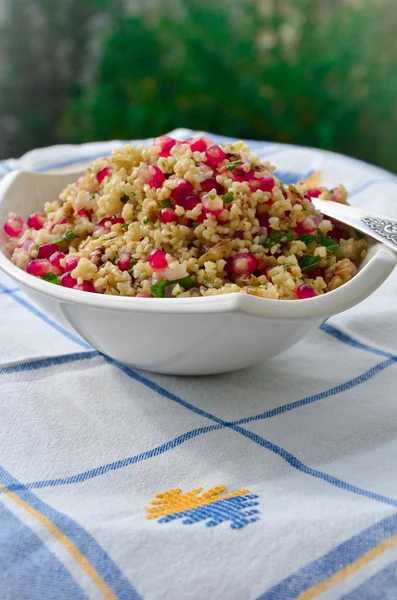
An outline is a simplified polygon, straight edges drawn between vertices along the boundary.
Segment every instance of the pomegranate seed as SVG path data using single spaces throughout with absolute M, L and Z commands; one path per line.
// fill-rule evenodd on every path
M 41 213 L 38 212 L 31 214 L 28 219 L 27 222 L 28 227 L 38 230 L 42 229 L 46 221 L 46 216 Z
M 77 266 L 79 262 L 79 258 L 75 256 L 71 255 L 69 255 L 65 257 L 65 266 L 64 270 L 68 272 L 73 271 Z
M 63 218 L 57 222 L 52 225 L 50 229 L 50 232 L 52 232 L 56 225 L 62 225 L 67 223 L 67 219 Z
M 124 224 L 125 221 L 124 220 L 121 216 L 118 216 L 114 215 L 110 220 L 113 225 L 119 223 Z
M 56 252 L 58 251 L 58 246 L 55 244 L 51 243 L 47 243 L 40 246 L 38 252 L 38 259 L 46 258 L 47 259 Z
M 171 149 L 177 144 L 176 140 L 168 136 L 159 136 L 161 137 L 157 137 L 154 141 L 154 146 L 158 146 L 160 147 L 160 151 L 159 156 L 164 157 L 168 157 L 171 153 Z
M 163 208 L 160 213 L 160 221 L 165 224 L 168 223 L 174 222 L 178 222 L 179 221 L 179 217 L 178 216 L 172 208 Z
M 127 253 L 121 255 L 117 263 L 118 268 L 122 271 L 128 271 L 131 261 L 131 255 Z
M 249 275 L 253 273 L 257 269 L 258 263 L 257 259 L 253 254 L 249 253 L 242 253 L 235 255 L 232 261 L 232 268 L 235 273 L 242 275 Z
M 65 256 L 63 253 L 56 251 L 49 257 L 49 261 L 54 268 L 58 269 L 61 273 L 65 270 L 64 269 L 59 262 L 65 258 Z
M 109 226 L 107 226 L 111 224 L 111 217 L 105 217 L 101 219 L 97 224 L 98 227 L 109 228 Z
M 323 190 L 320 188 L 314 188 L 307 191 L 307 195 L 311 198 L 317 198 L 321 195 Z M 306 195 L 305 196 L 306 198 Z
M 271 267 L 266 267 L 261 270 L 260 270 L 259 274 L 265 276 L 269 279 L 269 274 L 270 270 L 274 267 L 269 266 Z
M 91 215 L 91 211 L 87 211 L 87 209 L 83 208 L 77 212 L 77 215 L 82 216 L 86 216 L 89 220 L 90 221 L 92 220 Z
M 196 139 L 191 141 L 190 144 L 190 149 L 191 147 L 192 152 L 205 152 L 207 149 L 208 145 L 207 141 L 203 138 L 198 138 Z
M 304 194 L 304 198 L 306 199 L 311 203 L 312 203 L 312 199 L 308 194 Z
M 253 180 L 255 176 L 255 172 L 253 170 L 249 170 L 248 172 L 243 169 L 242 166 L 237 166 L 232 172 L 232 176 L 234 180 L 240 182 L 247 181 L 251 181 Z M 261 180 L 256 180 L 259 181 Z
M 288 197 L 288 195 L 286 191 L 287 190 L 281 189 L 281 192 L 284 198 L 287 199 Z
M 50 262 L 46 259 L 33 259 L 28 265 L 27 270 L 26 268 L 26 272 L 37 277 L 41 277 L 48 273 L 53 272 L 53 268 Z
M 226 263 L 224 267 L 224 271 L 229 278 L 233 275 L 233 259 L 231 258 L 227 258 L 226 261 Z
M 225 153 L 220 146 L 216 145 L 212 145 L 208 147 L 206 151 L 206 155 L 207 163 L 215 167 L 222 163 L 226 158 L 226 154 Z
M 314 279 L 317 277 L 323 277 L 325 272 L 325 271 L 323 268 L 319 267 L 319 268 L 311 270 L 312 271 L 307 272 L 307 276 L 312 279 Z
M 312 286 L 308 284 L 303 284 L 297 287 L 297 295 L 299 299 L 308 299 L 316 296 L 316 293 Z
M 258 219 L 260 227 L 269 227 L 269 217 L 268 212 L 267 214 L 261 215 L 258 216 Z
M 202 196 L 201 201 L 203 207 L 204 213 L 212 215 L 216 217 L 220 215 L 224 208 L 224 204 L 222 198 L 216 195 L 212 198 L 210 194 L 206 194 Z
M 329 236 L 338 241 L 344 237 L 344 232 L 342 228 L 341 228 L 337 223 L 329 233 Z
M 156 249 L 151 252 L 148 257 L 148 261 L 153 270 L 157 271 L 165 268 L 168 267 L 168 262 L 166 256 L 166 255 L 162 250 Z
M 76 279 L 72 277 L 70 272 L 66 272 L 61 276 L 60 281 L 60 285 L 66 287 L 70 288 L 74 288 L 77 283 L 77 279 Z
M 185 211 L 192 210 L 201 202 L 200 198 L 199 198 L 195 196 L 189 195 L 180 202 L 180 204 L 183 208 Z
M 223 185 L 219 184 L 215 178 L 211 178 L 201 182 L 201 189 L 206 192 L 211 192 L 209 191 L 215 190 L 217 194 L 222 195 L 225 191 L 225 189 Z
M 20 217 L 16 216 L 12 217 L 5 222 L 4 226 L 4 230 L 7 235 L 11 237 L 20 237 L 18 236 L 22 233 L 23 225 L 23 221 Z
M 110 175 L 111 172 L 109 167 L 106 167 L 97 172 L 96 177 L 98 184 L 102 184 L 101 183 L 106 177 Z
M 74 288 L 75 289 L 87 292 L 96 293 L 95 287 L 91 281 L 83 281 L 83 283 L 79 285 L 75 285 Z M 70 286 L 65 286 L 68 287 Z
M 178 184 L 176 188 L 172 190 L 171 197 L 174 201 L 175 200 L 178 204 L 188 196 L 193 195 L 194 191 L 193 185 L 188 181 L 184 179 L 181 179 Z
M 271 177 L 262 177 L 264 178 L 257 179 L 253 179 L 250 183 L 250 187 L 252 191 L 255 191 L 260 190 L 264 192 L 271 192 L 275 186 L 275 182 L 273 178 Z
M 145 183 L 151 187 L 156 189 L 161 187 L 165 180 L 164 174 L 158 166 L 154 166 L 142 165 L 138 171 L 138 175 Z
M 315 215 L 311 215 L 305 217 L 301 222 L 297 223 L 295 230 L 299 235 L 310 234 L 314 233 L 317 229 L 321 221 L 321 217 Z
M 244 239 L 244 232 L 242 231 L 236 231 L 234 235 L 235 238 L 238 239 Z

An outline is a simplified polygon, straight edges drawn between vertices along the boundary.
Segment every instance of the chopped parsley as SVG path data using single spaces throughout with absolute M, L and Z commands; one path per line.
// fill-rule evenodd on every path
M 269 237 L 265 238 L 265 239 L 262 243 L 263 247 L 268 248 L 272 248 L 273 246 L 288 242 L 294 241 L 295 236 L 293 231 L 283 231 L 273 230 Z
M 339 246 L 334 240 L 325 234 L 320 230 L 318 230 L 317 233 L 317 239 L 320 246 L 326 247 L 327 251 L 331 252 L 335 252 L 338 250 Z
M 132 271 L 134 266 L 136 265 L 137 261 L 137 259 L 133 258 L 131 258 L 127 271 L 130 275 Z
M 226 166 L 229 171 L 233 171 L 236 168 L 241 165 L 242 161 L 243 160 L 238 160 L 231 162 L 226 165 Z
M 313 242 L 313 241 L 317 241 L 317 236 L 312 234 L 304 234 L 299 237 L 298 240 L 304 242 L 306 246 L 307 246 Z
M 31 251 L 31 255 L 34 257 L 37 257 L 38 255 L 39 247 L 38 245 L 34 245 Z
M 90 198 L 92 201 L 95 197 L 95 194 L 94 193 L 90 193 Z
M 142 221 L 144 225 L 148 224 L 149 223 L 149 219 L 148 217 L 144 217 Z
M 127 223 L 123 223 L 122 225 L 121 223 L 121 228 L 125 231 L 127 231 L 129 226 Z
M 162 201 L 161 202 L 161 206 L 164 208 L 172 208 L 172 203 L 170 199 L 166 199 Z
M 320 257 L 311 255 L 303 255 L 298 261 L 300 267 L 302 272 L 308 272 L 313 270 L 317 268 L 319 265 L 321 261 Z
M 50 272 L 45 274 L 40 278 L 46 281 L 54 284 L 59 285 L 59 279 L 55 273 Z
M 233 192 L 229 192 L 224 195 L 223 196 L 223 200 L 225 204 L 231 203 L 233 201 L 234 197 L 234 193 Z
M 68 242 L 75 238 L 76 237 L 75 233 L 71 230 L 67 230 L 60 239 L 55 242 L 56 243 Z
M 155 298 L 163 298 L 165 294 L 165 289 L 170 285 L 178 284 L 186 290 L 188 290 L 196 286 L 196 282 L 192 279 L 188 277 L 187 277 L 174 281 L 164 280 L 157 283 L 151 286 L 151 290 Z
M 126 204 L 129 200 L 129 196 L 125 194 L 124 195 L 120 197 L 120 201 L 124 204 Z

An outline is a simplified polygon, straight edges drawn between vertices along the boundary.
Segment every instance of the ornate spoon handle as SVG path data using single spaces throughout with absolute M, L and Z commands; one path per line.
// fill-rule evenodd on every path
M 397 253 L 397 220 L 384 216 L 366 213 L 355 208 L 334 202 L 327 201 L 316 198 L 312 198 L 317 209 L 321 211 L 324 215 L 334 218 L 342 223 L 349 225 L 369 236 L 383 243 Z

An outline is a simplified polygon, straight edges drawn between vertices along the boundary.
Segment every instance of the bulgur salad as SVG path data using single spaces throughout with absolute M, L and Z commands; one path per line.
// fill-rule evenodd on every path
M 156 139 L 151 147 L 127 145 L 114 151 L 110 157 L 96 160 L 75 183 L 68 185 L 54 201 L 46 203 L 42 212 L 31 214 L 25 223 L 18 215 L 10 214 L 3 228 L 10 240 L 7 246 L 13 263 L 30 274 L 50 283 L 93 293 L 138 297 L 194 297 L 239 292 L 270 299 L 306 299 L 332 291 L 352 278 L 366 253 L 367 243 L 360 235 L 325 217 L 315 209 L 311 198 L 316 197 L 346 203 L 347 192 L 342 185 L 332 190 L 320 186 L 317 180 L 307 180 L 296 184 L 284 185 L 269 162 L 262 162 L 241 142 L 217 145 L 202 136 L 180 142 L 164 135 Z

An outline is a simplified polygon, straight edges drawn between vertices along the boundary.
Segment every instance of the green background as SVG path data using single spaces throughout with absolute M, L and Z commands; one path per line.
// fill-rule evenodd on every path
M 0 27 L 0 158 L 16 157 L 32 148 L 51 144 L 112 139 L 127 139 L 155 136 L 177 127 L 202 129 L 231 136 L 308 145 L 333 150 L 364 159 L 396 172 L 397 128 L 397 0 L 162 0 L 10 0 L 5 2 Z

